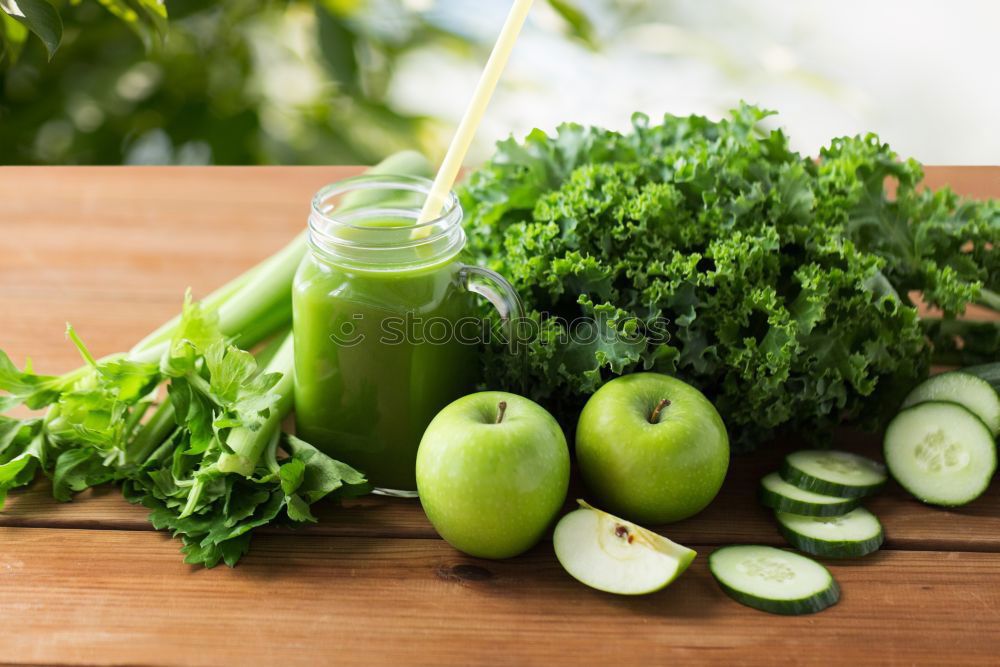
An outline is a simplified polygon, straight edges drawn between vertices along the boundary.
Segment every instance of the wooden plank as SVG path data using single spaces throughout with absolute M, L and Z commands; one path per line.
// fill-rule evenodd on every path
M 741 541 L 782 544 L 769 517 L 754 501 L 755 480 L 777 463 L 775 454 L 739 460 L 722 494 L 705 513 L 663 531 L 683 543 L 706 546 L 691 572 L 666 591 L 646 598 L 622 599 L 587 590 L 562 572 L 546 544 L 510 562 L 467 559 L 436 538 L 416 502 L 371 498 L 321 508 L 322 524 L 301 530 L 273 529 L 256 537 L 252 552 L 237 569 L 194 570 L 181 563 L 177 542 L 150 530 L 143 509 L 129 506 L 112 490 L 88 491 L 80 502 L 60 506 L 47 498 L 45 484 L 12 496 L 0 519 L 0 611 L 9 622 L 0 637 L 0 661 L 87 663 L 306 663 L 325 661 L 421 663 L 600 663 L 639 655 L 643 662 L 773 663 L 777 658 L 806 662 L 994 662 L 1000 643 L 995 633 L 1000 607 L 1000 489 L 956 512 L 923 507 L 895 487 L 869 504 L 885 523 L 891 548 L 863 561 L 831 565 L 846 594 L 841 605 L 819 616 L 784 619 L 742 608 L 720 594 L 704 566 L 710 546 Z M 0 346 L 18 360 L 31 353 L 42 372 L 62 372 L 78 365 L 79 359 L 63 338 L 63 322 L 71 319 L 99 355 L 122 350 L 173 313 L 186 286 L 202 295 L 273 252 L 304 225 L 309 198 L 320 185 L 357 172 L 357 168 L 2 168 L 0 172 L 0 234 L 9 241 L 0 252 Z M 949 183 L 962 194 L 1000 196 L 1000 168 L 927 168 L 929 185 Z M 843 433 L 848 448 L 872 447 Z
M 962 196 L 983 199 L 1000 197 L 1000 166 L 925 166 L 925 174 L 924 185 L 934 189 L 947 186 Z
M 6 506 L 0 514 L 0 527 L 49 528 L 78 528 L 135 531 L 153 531 L 146 517 L 149 511 L 143 507 L 128 504 L 115 488 L 107 486 L 88 490 L 80 494 L 71 503 L 60 503 L 51 499 L 49 482 L 42 481 L 24 490 L 13 491 L 8 497 Z M 315 507 L 320 523 L 294 528 L 295 532 L 330 536 L 371 537 L 436 538 L 436 534 L 420 507 L 419 501 L 371 496 L 346 500 L 343 504 L 325 502 Z M 263 532 L 287 532 L 290 528 L 269 528 Z
M 30 356 L 37 372 L 59 374 L 83 365 L 80 353 L 65 337 L 66 324 L 71 323 L 97 357 L 128 350 L 147 333 L 179 312 L 182 300 L 167 301 L 137 298 L 129 301 L 122 295 L 92 293 L 85 297 L 69 293 L 60 298 L 36 298 L 38 294 L 22 293 L 12 294 L 0 287 L 0 308 L 5 314 L 0 315 L 0 348 L 9 354 L 14 363 L 21 367 Z M 180 286 L 180 300 L 185 288 Z
M 66 290 L 161 298 L 173 303 L 190 279 L 212 286 L 223 283 L 251 263 L 267 257 L 305 226 L 312 195 L 323 185 L 360 172 L 356 167 L 265 168 L 96 168 L 0 169 L 0 222 L 10 242 L 0 269 L 0 284 L 6 290 L 30 290 L 32 294 L 58 296 Z
M 4 528 L 0 530 L 0 598 L 8 624 L 0 639 L 3 659 L 45 663 L 217 664 L 221 654 L 228 664 L 314 664 L 318 662 L 421 664 L 592 664 L 627 659 L 656 664 L 670 660 L 721 661 L 725 664 L 772 664 L 777 660 L 820 663 L 951 664 L 995 661 L 1000 635 L 987 629 L 1000 624 L 1000 555 L 975 553 L 884 552 L 864 561 L 830 565 L 844 592 L 842 603 L 816 616 L 779 617 L 747 609 L 726 598 L 707 573 L 705 548 L 689 572 L 666 590 L 648 597 L 622 598 L 589 590 L 565 575 L 546 544 L 509 562 L 468 559 L 439 541 L 308 536 L 268 536 L 257 538 L 252 553 L 235 569 L 195 570 L 181 564 L 174 549 L 159 535 L 149 533 Z
M 178 312 L 185 289 L 191 286 L 196 296 L 206 294 L 277 251 L 305 227 L 311 196 L 323 185 L 361 172 L 360 167 L 256 168 L 235 167 L 215 168 L 71 168 L 0 168 L 0 234 L 6 240 L 0 262 L 0 346 L 16 361 L 30 355 L 41 372 L 61 373 L 79 365 L 79 357 L 64 337 L 65 322 L 71 321 L 98 356 L 124 351 L 155 327 Z
M 918 550 L 981 551 L 1000 552 L 1000 485 L 993 485 L 984 496 L 966 507 L 954 509 L 934 508 L 920 504 L 894 483 L 883 493 L 865 504 L 881 518 L 887 534 L 886 548 Z M 726 483 L 716 500 L 702 513 L 686 521 L 658 528 L 661 532 L 682 543 L 717 545 L 745 542 L 781 545 L 786 543 L 776 529 L 771 512 L 755 502 L 758 479 L 776 468 L 784 452 L 799 448 L 795 442 L 772 445 L 768 451 L 735 459 Z M 127 530 L 151 530 L 144 508 L 129 505 L 111 488 L 87 491 L 73 503 L 57 503 L 49 497 L 49 486 L 43 483 L 10 495 L 8 505 L 0 515 L 0 526 L 97 528 Z M 295 529 L 299 532 L 324 536 L 434 538 L 438 537 L 416 501 L 373 497 L 350 500 L 345 506 L 325 502 L 316 508 L 320 523 Z M 871 438 L 844 431 L 836 444 L 851 451 L 879 456 Z M 588 497 L 576 480 L 568 498 L 568 508 L 576 497 Z M 276 527 L 265 532 L 288 530 Z

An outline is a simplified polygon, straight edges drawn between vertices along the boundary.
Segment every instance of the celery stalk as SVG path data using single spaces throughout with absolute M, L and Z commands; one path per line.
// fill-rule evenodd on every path
M 274 263 L 275 256 L 271 256 L 203 298 L 201 302 L 208 308 L 216 308 L 238 291 L 244 287 L 257 272 L 265 270 Z M 181 317 L 179 313 L 142 339 L 130 351 L 130 355 L 141 351 L 155 346 L 169 340 L 180 321 Z
M 216 305 L 219 318 L 219 327 L 224 335 L 234 338 L 241 347 L 249 348 L 275 332 L 289 325 L 291 321 L 291 287 L 296 270 L 306 251 L 306 234 L 302 233 L 283 249 L 269 260 L 249 271 L 243 279 L 237 279 L 234 283 L 242 283 L 223 300 Z M 157 361 L 161 356 L 179 321 L 179 317 L 164 325 L 133 348 L 128 357 L 134 361 Z
M 141 465 L 152 452 L 164 442 L 171 432 L 177 428 L 174 409 L 169 400 L 164 400 L 157 408 L 149 419 L 143 425 L 128 446 L 126 461 L 130 464 Z
M 201 300 L 206 307 L 219 309 L 220 329 L 225 335 L 236 338 L 236 343 L 246 350 L 291 323 L 290 291 L 295 272 L 307 249 L 307 235 L 304 231 L 283 249 Z M 406 175 L 429 178 L 433 173 L 430 164 L 421 153 L 414 151 L 403 151 L 392 155 L 365 171 L 366 175 Z M 145 337 L 128 354 L 133 360 L 156 361 L 161 355 L 180 320 L 179 314 Z M 372 205 L 386 200 L 386 192 L 378 190 L 357 190 L 345 196 L 340 211 Z
M 226 473 L 236 473 L 248 477 L 253 475 L 261 455 L 281 426 L 282 421 L 287 417 L 293 407 L 294 379 L 293 366 L 294 360 L 293 336 L 289 334 L 263 372 L 268 373 L 277 372 L 283 375 L 272 391 L 281 397 L 277 404 L 272 408 L 268 417 L 261 428 L 255 431 L 242 427 L 233 429 L 226 442 L 234 453 L 225 453 L 221 455 L 215 466 L 219 471 Z

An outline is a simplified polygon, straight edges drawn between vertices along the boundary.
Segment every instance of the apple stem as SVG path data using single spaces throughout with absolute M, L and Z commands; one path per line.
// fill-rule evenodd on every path
M 656 424 L 663 408 L 669 406 L 671 403 L 669 399 L 663 398 L 665 399 L 660 400 L 653 410 L 649 418 L 649 422 L 652 424 Z
M 504 400 L 498 403 L 498 412 L 495 423 L 497 424 L 501 423 L 504 417 L 507 406 L 507 404 Z

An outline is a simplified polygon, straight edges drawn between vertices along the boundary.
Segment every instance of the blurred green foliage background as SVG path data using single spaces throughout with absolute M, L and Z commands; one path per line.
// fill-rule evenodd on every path
M 489 45 L 425 19 L 418 3 L 395 0 L 166 0 L 164 22 L 155 10 L 164 8 L 158 0 L 84 0 L 51 2 L 63 24 L 61 43 L 49 62 L 45 40 L 27 34 L 24 24 L 30 22 L 29 2 L 41 6 L 46 0 L 0 0 L 4 58 L 0 71 L 0 162 L 7 164 L 251 164 L 370 163 L 399 148 L 417 148 L 437 156 L 448 129 L 431 117 L 396 110 L 385 98 L 395 62 L 408 51 L 432 41 L 466 57 L 486 59 Z M 547 0 L 562 19 L 566 33 L 578 40 L 589 40 L 590 25 L 583 14 L 566 0 Z
M 441 157 L 512 0 L 0 0 L 0 164 L 308 164 L 371 163 L 404 146 Z M 990 85 L 1000 53 L 995 27 L 1000 24 L 1000 3 L 971 0 L 889 2 L 806 0 L 537 0 L 467 162 L 474 165 L 491 154 L 494 140 L 572 121 L 626 130 L 631 112 L 723 115 L 742 99 L 782 113 L 770 122 L 785 126 L 795 149 L 814 156 L 833 137 L 876 131 L 901 153 L 932 164 L 998 164 L 1000 133 L 989 131 L 1000 114 L 1000 87 Z

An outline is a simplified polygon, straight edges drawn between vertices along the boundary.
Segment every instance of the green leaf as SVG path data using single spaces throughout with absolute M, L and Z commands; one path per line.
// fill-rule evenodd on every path
M 13 455 L 7 453 L 9 449 L 12 451 L 15 444 L 20 438 L 22 433 L 29 424 L 24 421 L 0 415 L 0 462 L 13 458 Z
M 0 61 L 6 60 L 9 65 L 16 64 L 30 31 L 26 27 L 5 12 L 0 11 L 0 45 L 2 49 L 0 53 Z
M 154 363 L 132 361 L 122 357 L 112 358 L 100 362 L 96 361 L 71 325 L 67 324 L 66 335 L 78 350 L 88 366 L 96 370 L 100 376 L 99 383 L 102 391 L 112 395 L 118 400 L 131 404 L 146 396 L 160 382 L 159 365 Z
M 238 398 L 241 390 L 257 372 L 257 364 L 252 354 L 236 347 L 227 345 L 224 340 L 217 340 L 204 351 L 205 364 L 210 376 L 212 393 L 220 400 L 227 403 L 235 402 Z
M 113 469 L 104 466 L 101 458 L 96 450 L 90 449 L 70 449 L 57 456 L 53 478 L 53 497 L 60 501 L 69 501 L 74 493 L 111 481 L 115 475 Z
M 118 400 L 133 404 L 149 395 L 162 380 L 158 364 L 137 362 L 124 359 L 116 359 L 98 364 L 97 369 L 101 377 L 102 388 L 106 391 L 113 394 Z
M 0 450 L 0 499 L 0 509 L 2 509 L 7 493 L 10 489 L 29 484 L 34 478 L 36 470 L 44 464 L 48 455 L 47 448 L 49 444 L 41 430 L 41 420 L 30 420 L 20 421 L 3 418 L 3 446 Z
M 167 33 L 167 23 L 168 15 L 164 0 L 133 0 L 134 3 L 138 5 L 147 19 L 154 27 L 161 38 Z
M 267 501 L 272 494 L 260 485 L 248 485 L 242 482 L 230 484 L 230 490 L 226 497 L 225 504 L 222 509 L 226 526 L 231 527 L 236 525 L 241 521 L 253 515 L 259 505 Z
M 61 19 L 58 12 L 50 3 L 43 0 L 0 0 L 0 10 L 24 25 L 42 41 L 50 60 L 61 43 L 63 28 Z
M 279 468 L 279 473 L 280 481 L 283 492 L 287 495 L 291 495 L 299 488 L 303 481 L 306 469 L 306 465 L 301 459 L 293 458 Z
M 203 544 L 189 537 L 183 537 L 184 545 L 180 551 L 185 555 L 184 563 L 198 565 L 208 568 L 214 567 L 221 561 L 225 562 L 229 567 L 234 567 L 240 558 L 248 552 L 252 534 L 247 533 L 220 543 Z
M 192 454 L 199 454 L 208 450 L 216 439 L 216 433 L 213 426 L 214 418 L 213 405 L 209 399 L 200 392 L 194 390 L 188 382 L 179 378 L 173 380 L 168 387 L 168 397 L 174 407 L 175 417 L 178 425 L 185 427 L 188 432 L 188 442 L 189 446 L 186 452 Z
M 342 15 L 334 11 L 325 2 L 317 2 L 315 6 L 318 28 L 318 36 L 320 51 L 324 63 L 338 85 L 350 94 L 356 94 L 360 91 L 359 78 L 359 66 L 356 54 L 356 36 L 348 27 Z
M 142 41 L 146 49 L 150 50 L 157 41 L 162 39 L 166 31 L 166 7 L 155 0 L 97 0 L 106 10 L 126 24 Z
M 293 521 L 300 522 L 309 522 L 314 523 L 319 520 L 310 512 L 309 504 L 297 494 L 292 494 L 286 497 L 286 509 L 288 517 Z
M 0 509 L 2 509 L 8 490 L 26 483 L 23 480 L 25 476 L 33 477 L 33 469 L 38 464 L 37 460 L 27 454 L 23 454 L 1 465 L 0 466 Z
M 219 554 L 220 553 L 223 560 L 230 568 L 235 567 L 239 559 L 248 552 L 252 535 L 250 532 L 243 535 L 214 545 Z
M 0 390 L 8 392 L 10 396 L 0 396 L 0 411 L 6 411 L 18 405 L 24 404 L 31 409 L 39 409 L 47 406 L 58 400 L 59 396 L 65 385 L 64 378 L 52 376 L 37 375 L 27 370 L 19 371 L 4 352 L 0 349 Z
M 202 545 L 217 544 L 229 540 L 244 534 L 255 528 L 269 523 L 277 517 L 284 504 L 284 496 L 276 489 L 265 502 L 257 505 L 253 514 L 247 518 L 229 526 L 226 520 L 215 521 L 207 535 L 202 539 Z
M 339 491 L 342 498 L 366 494 L 370 488 L 364 475 L 347 464 L 334 460 L 303 440 L 286 434 L 283 446 L 293 458 L 301 461 L 305 468 L 301 482 L 295 489 L 298 495 L 311 504 L 335 491 Z
M 595 27 L 585 13 L 568 0 L 548 0 L 549 4 L 556 13 L 560 15 L 567 24 L 572 35 L 579 39 L 592 49 L 598 48 L 598 44 Z
M 206 308 L 199 302 L 193 300 L 190 289 L 185 294 L 180 321 L 170 341 L 169 349 L 161 365 L 163 373 L 177 377 L 195 372 L 197 361 L 212 345 L 224 339 L 219 327 L 218 314 L 213 310 Z
M 204 361 L 210 377 L 209 396 L 224 412 L 224 417 L 216 422 L 216 428 L 228 428 L 243 426 L 253 431 L 259 429 L 274 405 L 280 397 L 270 391 L 282 377 L 282 373 L 268 373 L 258 374 L 258 365 L 253 355 L 223 341 L 216 341 L 205 352 Z

